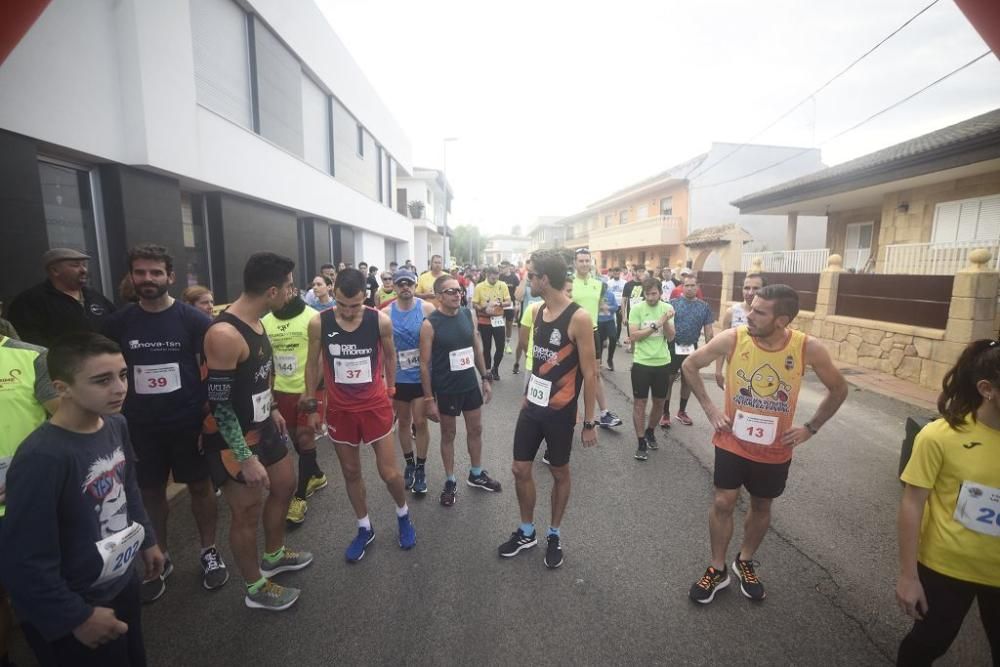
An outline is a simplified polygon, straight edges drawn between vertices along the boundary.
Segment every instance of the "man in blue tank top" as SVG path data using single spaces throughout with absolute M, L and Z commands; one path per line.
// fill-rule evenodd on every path
M 433 305 L 413 296 L 417 278 L 411 271 L 404 269 L 396 271 L 392 278 L 396 299 L 383 309 L 388 312 L 392 321 L 397 365 L 395 386 L 396 392 L 393 401 L 398 423 L 397 431 L 405 462 L 404 480 L 406 488 L 417 494 L 423 494 L 427 491 L 425 466 L 429 444 L 429 431 L 424 409 L 423 393 L 420 378 L 419 342 L 422 322 L 434 311 Z M 416 453 L 414 456 L 414 439 L 416 443 Z

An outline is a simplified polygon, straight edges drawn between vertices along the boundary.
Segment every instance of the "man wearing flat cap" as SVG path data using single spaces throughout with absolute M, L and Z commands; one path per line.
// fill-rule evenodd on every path
M 79 331 L 89 331 L 100 332 L 105 319 L 114 309 L 114 305 L 101 294 L 87 286 L 88 264 L 89 256 L 78 250 L 67 248 L 53 248 L 42 254 L 42 264 L 46 270 L 47 280 L 17 295 L 9 305 L 8 317 L 24 341 L 47 347 L 58 337 L 67 333 Z

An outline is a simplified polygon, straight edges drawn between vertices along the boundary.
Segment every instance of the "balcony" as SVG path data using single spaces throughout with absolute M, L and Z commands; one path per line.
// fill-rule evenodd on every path
M 741 258 L 741 271 L 746 272 L 750 270 L 755 259 L 760 259 L 763 271 L 777 273 L 820 273 L 826 269 L 829 250 L 828 248 L 787 251 L 773 251 L 743 252 Z
M 575 250 L 575 249 L 580 248 L 589 247 L 589 238 L 586 234 L 566 239 L 563 242 L 564 247 Z
M 589 249 L 596 251 L 610 251 L 668 245 L 678 245 L 682 243 L 683 218 L 673 216 L 655 216 L 634 222 L 591 231 L 589 235 Z
M 968 265 L 968 252 L 973 249 L 984 248 L 991 252 L 990 268 L 994 271 L 1000 270 L 1000 239 L 977 240 L 931 243 L 886 245 L 884 265 L 879 269 L 879 273 L 890 274 L 946 275 L 953 275 Z

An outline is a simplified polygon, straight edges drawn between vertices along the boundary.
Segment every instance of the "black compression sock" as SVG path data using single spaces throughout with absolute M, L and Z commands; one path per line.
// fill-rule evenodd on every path
M 316 464 L 316 449 L 311 450 L 304 450 L 299 454 L 298 477 L 298 481 L 295 496 L 302 499 L 306 499 L 306 490 L 309 479 Z
M 415 465 L 415 459 L 414 454 L 412 451 L 408 453 L 404 453 L 404 457 L 405 461 L 408 465 Z
M 688 401 L 688 399 L 681 398 L 680 400 L 680 404 L 679 409 L 681 412 L 686 412 L 686 408 Z
M 419 467 L 424 467 L 426 462 L 426 458 L 422 458 L 418 457 L 416 459 L 416 466 Z

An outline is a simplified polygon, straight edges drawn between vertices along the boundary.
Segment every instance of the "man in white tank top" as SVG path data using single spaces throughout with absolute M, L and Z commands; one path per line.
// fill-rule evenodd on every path
M 743 283 L 743 302 L 735 302 L 725 311 L 722 321 L 722 330 L 738 327 L 747 324 L 747 315 L 750 311 L 752 302 L 757 294 L 767 283 L 766 279 L 763 274 L 755 273 L 750 273 L 745 276 Z M 724 358 L 719 358 L 716 363 L 715 380 L 720 389 L 725 389 Z

